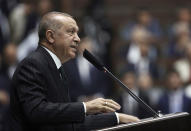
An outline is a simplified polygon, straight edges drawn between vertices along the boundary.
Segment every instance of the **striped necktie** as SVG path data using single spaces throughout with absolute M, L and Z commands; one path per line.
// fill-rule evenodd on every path
M 67 79 L 64 69 L 63 64 L 59 69 L 59 71 L 61 75 L 61 79 L 63 80 L 67 80 Z

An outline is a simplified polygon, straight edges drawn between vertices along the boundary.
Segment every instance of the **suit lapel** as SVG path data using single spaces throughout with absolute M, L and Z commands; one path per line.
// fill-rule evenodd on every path
M 55 65 L 54 61 L 50 55 L 43 47 L 39 46 L 38 45 L 37 51 L 38 51 L 42 54 L 43 54 L 48 64 L 49 70 L 55 79 L 56 83 L 59 83 L 60 77 L 59 78 L 59 73 L 57 69 L 56 64 Z
M 69 96 L 67 82 L 62 80 L 61 79 L 60 74 L 58 70 L 54 61 L 50 55 L 43 47 L 39 46 L 38 45 L 37 51 L 38 51 L 44 55 L 46 60 L 48 64 L 48 67 L 50 72 L 53 77 L 52 78 L 54 79 L 56 86 L 60 92 L 58 93 L 61 93 L 64 98 L 65 101 L 69 101 Z

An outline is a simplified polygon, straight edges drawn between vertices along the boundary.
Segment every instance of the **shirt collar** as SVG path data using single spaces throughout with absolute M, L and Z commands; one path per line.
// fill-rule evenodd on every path
M 52 52 L 48 49 L 46 47 L 42 46 L 50 55 L 54 61 L 56 65 L 56 66 L 58 70 L 61 66 L 62 65 L 60 59 Z

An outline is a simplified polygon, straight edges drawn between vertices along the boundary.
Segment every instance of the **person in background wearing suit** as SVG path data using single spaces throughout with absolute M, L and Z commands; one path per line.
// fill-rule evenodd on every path
M 78 36 L 78 27 L 75 20 L 69 14 L 58 12 L 50 12 L 45 14 L 40 21 L 39 28 L 39 45 L 36 51 L 35 51 L 27 57 L 21 62 L 19 64 L 14 74 L 12 81 L 13 86 L 11 91 L 10 106 L 10 117 L 8 120 L 10 130 L 29 131 L 41 131 L 82 130 L 89 130 L 107 127 L 116 125 L 119 123 L 126 123 L 139 121 L 138 117 L 114 112 L 120 109 L 120 105 L 112 100 L 108 99 L 98 98 L 91 101 L 83 102 L 71 102 L 67 86 L 67 81 L 62 64 L 76 56 L 77 48 L 80 39 Z
M 110 95 L 112 87 L 112 83 L 111 79 L 98 70 L 90 63 L 85 59 L 83 57 L 83 53 L 84 49 L 86 49 L 91 52 L 94 52 L 92 47 L 94 43 L 93 42 L 91 38 L 86 36 L 84 37 L 81 36 L 81 40 L 78 47 L 78 52 L 76 58 L 65 63 L 64 66 L 65 71 L 68 77 L 68 83 L 70 91 L 71 99 L 73 101 L 87 101 L 100 97 L 106 98 Z
M 131 96 L 126 92 L 121 91 L 120 96 L 119 102 L 122 106 L 121 110 L 124 114 L 125 113 L 137 116 L 141 119 L 149 117 L 151 117 L 151 115 L 138 104 L 136 100 L 134 100 L 132 96 Z M 129 68 L 127 67 L 121 71 L 120 76 L 122 82 L 135 94 L 143 100 L 148 104 L 150 104 L 149 102 L 149 98 L 147 93 L 142 89 L 140 87 L 137 83 L 139 82 L 136 80 L 137 74 L 136 76 L 135 70 L 131 69 L 127 69 Z
M 167 72 L 167 89 L 161 96 L 158 103 L 158 110 L 160 110 L 164 113 L 166 114 L 171 113 L 182 112 L 186 112 L 190 113 L 191 111 L 191 101 L 190 97 L 187 96 L 185 90 L 184 91 L 184 86 L 182 81 L 180 77 L 180 74 L 174 69 L 172 69 Z

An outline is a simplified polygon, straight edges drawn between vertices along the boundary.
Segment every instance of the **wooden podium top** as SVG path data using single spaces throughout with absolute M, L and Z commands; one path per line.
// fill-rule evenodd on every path
M 173 123 L 175 124 L 171 124 L 175 126 L 176 126 L 175 120 L 176 121 L 181 119 L 182 118 L 186 118 L 184 117 L 189 116 L 189 113 L 185 112 L 180 112 L 182 113 L 177 113 L 164 115 L 160 117 L 152 118 L 148 118 L 140 120 L 142 121 L 125 124 L 122 124 L 112 127 L 101 129 L 96 131 L 105 131 L 118 130 L 129 129 L 135 127 L 135 128 L 139 127 L 143 126 L 141 127 L 147 127 L 144 125 L 154 125 L 156 128 L 156 123 L 163 123 L 163 125 L 160 124 L 161 127 L 162 125 L 163 127 L 164 123 L 168 123 L 168 126 L 170 126 L 170 123 L 174 122 Z

